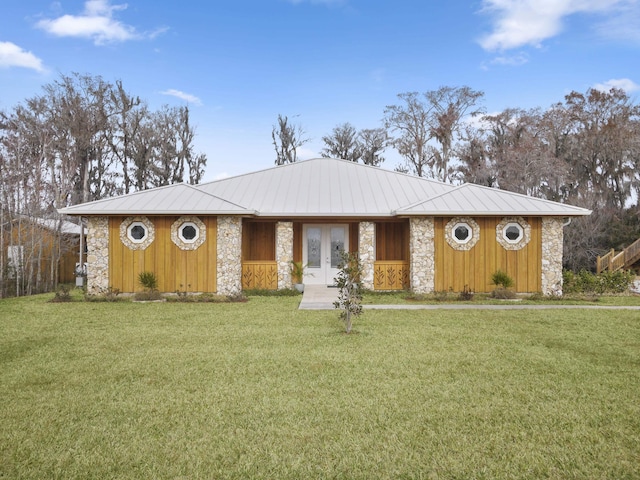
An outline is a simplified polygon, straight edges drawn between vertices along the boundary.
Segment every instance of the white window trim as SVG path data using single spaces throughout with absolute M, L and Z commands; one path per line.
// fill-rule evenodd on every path
M 189 244 L 197 242 L 200 236 L 200 228 L 196 223 L 192 222 L 183 222 L 178 228 L 178 235 L 181 241 L 185 243 Z M 187 227 L 193 227 L 196 233 L 193 239 L 188 239 L 183 236 L 183 230 Z
M 511 244 L 517 244 L 523 240 L 524 236 L 524 229 L 520 223 L 516 222 L 509 222 L 503 227 L 502 232 L 502 236 L 505 241 Z M 516 227 L 519 232 L 518 238 L 514 239 L 510 239 L 507 235 L 507 230 L 511 227 Z
M 467 222 L 457 222 L 451 229 L 451 236 L 453 240 L 457 243 L 461 245 L 465 245 L 469 243 L 472 239 L 474 234 L 473 229 Z M 466 228 L 469 234 L 465 239 L 461 239 L 457 238 L 456 233 L 455 235 L 456 230 L 461 227 Z
M 139 221 L 135 221 L 130 224 L 127 228 L 127 236 L 129 240 L 133 243 L 138 244 L 144 243 L 147 238 L 148 238 L 149 234 L 149 230 L 144 223 Z M 145 232 L 143 237 L 137 240 L 132 234 L 132 230 L 136 227 L 142 227 Z

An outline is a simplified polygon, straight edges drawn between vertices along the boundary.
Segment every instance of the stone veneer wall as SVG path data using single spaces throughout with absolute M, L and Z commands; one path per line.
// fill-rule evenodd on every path
M 435 287 L 435 245 L 434 241 L 435 233 L 434 217 L 410 217 L 410 268 L 411 288 L 414 293 L 432 293 Z
M 101 294 L 105 293 L 109 286 L 109 222 L 108 217 L 88 217 L 87 230 L 87 293 L 92 294 Z
M 556 217 L 542 218 L 542 264 L 541 269 L 542 273 L 541 284 L 542 293 L 546 295 L 562 296 L 562 283 L 563 279 L 562 274 L 563 244 L 563 219 Z
M 276 259 L 278 271 L 278 290 L 293 287 L 291 273 L 291 263 L 293 260 L 293 245 L 294 239 L 293 226 L 293 222 L 278 222 L 276 225 Z
M 242 268 L 241 259 L 241 249 L 242 221 L 241 217 L 231 216 L 217 217 L 217 293 L 223 295 L 234 295 L 240 293 L 242 288 L 241 283 Z
M 362 275 L 361 280 L 363 288 L 373 290 L 375 253 L 375 224 L 372 222 L 359 222 L 358 253 L 359 259 L 362 269 Z

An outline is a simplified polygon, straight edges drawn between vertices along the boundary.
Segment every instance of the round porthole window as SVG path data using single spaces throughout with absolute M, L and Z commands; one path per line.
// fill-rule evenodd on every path
M 466 244 L 471 240 L 472 236 L 472 229 L 468 224 L 464 223 L 457 223 L 453 228 L 453 237 L 455 241 L 461 244 Z
M 525 247 L 531 239 L 531 227 L 527 221 L 522 217 L 504 217 L 496 226 L 496 240 L 505 250 L 519 250 Z
M 203 221 L 195 216 L 183 216 L 176 220 L 171 227 L 171 239 L 176 246 L 182 250 L 195 250 L 205 243 L 206 239 L 206 227 Z
M 123 220 L 120 226 L 120 238 L 123 244 L 133 250 L 144 250 L 153 243 L 155 236 L 155 231 L 153 223 L 146 217 L 142 216 L 136 216 L 132 217 L 128 217 Z
M 477 222 L 472 217 L 454 217 L 444 226 L 444 233 L 445 239 L 449 246 L 455 250 L 462 251 L 468 251 L 472 249 L 480 239 L 480 228 Z
M 182 241 L 186 243 L 192 243 L 198 240 L 199 234 L 199 230 L 197 226 L 193 223 L 189 222 L 185 222 L 180 226 L 179 231 L 179 236 Z
M 522 238 L 524 234 L 523 228 L 520 224 L 516 223 L 508 223 L 503 229 L 503 236 L 506 241 L 514 244 L 519 242 Z
M 134 222 L 129 225 L 127 231 L 127 235 L 129 239 L 134 243 L 142 243 L 148 235 L 146 226 L 140 222 Z

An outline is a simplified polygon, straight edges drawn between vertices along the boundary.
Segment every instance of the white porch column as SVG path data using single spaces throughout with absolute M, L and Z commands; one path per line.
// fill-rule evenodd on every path
M 278 222 L 276 225 L 276 258 L 278 273 L 278 289 L 292 288 L 293 285 L 291 275 L 291 263 L 293 260 L 293 243 L 294 239 L 293 230 L 293 222 Z
M 562 284 L 563 280 L 562 271 L 563 247 L 563 222 L 562 218 L 554 217 L 542 219 L 542 235 L 541 285 L 542 295 L 562 296 Z
M 434 291 L 435 287 L 435 246 L 434 242 L 435 230 L 433 217 L 410 217 L 410 266 L 411 288 L 414 293 L 430 293 Z
M 366 289 L 373 290 L 375 251 L 375 223 L 371 222 L 359 222 L 358 243 L 358 251 L 359 259 L 362 269 L 362 275 L 361 279 L 362 287 Z
M 88 217 L 87 228 L 87 293 L 94 295 L 105 294 L 109 287 L 109 221 L 108 217 Z
M 242 221 L 241 217 L 233 216 L 217 217 L 217 293 L 223 295 L 234 295 L 240 293 L 242 286 L 241 282 L 242 268 L 241 255 Z

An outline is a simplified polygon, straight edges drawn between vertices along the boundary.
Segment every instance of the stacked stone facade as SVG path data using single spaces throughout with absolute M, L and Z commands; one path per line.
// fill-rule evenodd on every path
M 109 224 L 108 217 L 89 217 L 87 225 L 87 293 L 96 295 L 105 293 L 109 286 Z
M 411 288 L 414 293 L 430 293 L 434 291 L 435 285 L 435 245 L 434 241 L 435 233 L 434 217 L 410 217 L 410 266 Z
M 278 289 L 290 288 L 293 287 L 291 273 L 291 264 L 293 261 L 293 239 L 294 235 L 292 222 L 278 222 L 276 226 L 276 260 L 278 271 Z
M 358 251 L 359 259 L 362 269 L 362 275 L 361 280 L 363 288 L 372 290 L 374 287 L 374 273 L 375 251 L 375 224 L 372 222 L 360 222 L 359 225 Z
M 563 279 L 562 274 L 563 244 L 563 222 L 560 217 L 542 218 L 542 269 L 541 288 L 544 295 L 562 296 L 562 283 Z
M 235 295 L 241 292 L 242 288 L 241 282 L 242 268 L 241 260 L 242 236 L 242 221 L 241 217 L 230 216 L 228 217 L 218 217 L 217 224 L 217 293 L 223 295 Z

